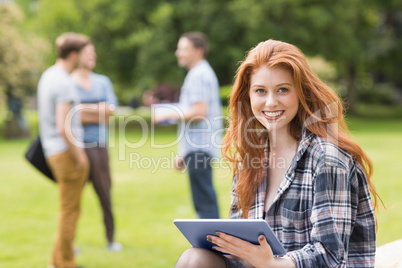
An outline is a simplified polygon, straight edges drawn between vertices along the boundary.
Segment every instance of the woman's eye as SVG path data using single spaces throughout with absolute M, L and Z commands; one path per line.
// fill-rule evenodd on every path
M 288 89 L 286 88 L 279 88 L 278 92 L 283 92 L 281 93 L 285 92 L 288 92 Z
M 263 93 L 266 91 L 263 89 L 257 89 L 256 92 L 259 93 Z

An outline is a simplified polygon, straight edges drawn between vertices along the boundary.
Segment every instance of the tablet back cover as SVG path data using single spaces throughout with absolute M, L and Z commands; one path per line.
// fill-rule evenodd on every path
M 254 244 L 259 245 L 258 238 L 262 233 L 266 238 L 273 251 L 274 255 L 278 256 L 282 256 L 286 254 L 286 251 L 281 244 L 266 221 L 261 219 L 257 220 L 241 219 L 237 220 L 223 219 L 178 219 L 173 222 L 181 232 L 187 239 L 193 247 L 197 247 L 212 250 L 213 244 L 206 239 L 206 235 L 216 235 L 216 232 L 222 232 L 242 239 Z

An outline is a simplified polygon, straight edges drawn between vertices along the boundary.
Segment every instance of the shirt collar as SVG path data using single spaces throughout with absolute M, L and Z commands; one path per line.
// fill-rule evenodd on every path
M 307 128 L 303 127 L 301 136 L 299 140 L 299 143 L 296 154 L 296 161 L 299 161 L 303 155 L 306 151 L 309 146 L 314 135 L 312 132 L 310 132 Z

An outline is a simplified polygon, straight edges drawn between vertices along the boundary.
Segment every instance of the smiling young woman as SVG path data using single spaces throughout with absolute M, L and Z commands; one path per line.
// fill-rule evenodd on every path
M 233 164 L 233 177 L 231 218 L 266 219 L 288 253 L 283 257 L 275 257 L 263 236 L 259 238 L 260 245 L 254 245 L 232 236 L 221 233 L 217 236 L 209 235 L 208 240 L 215 244 L 214 250 L 226 254 L 222 255 L 193 248 L 188 250 L 178 260 L 177 267 L 374 267 L 376 243 L 376 223 L 374 210 L 378 196 L 371 181 L 372 163 L 360 146 L 350 139 L 347 127 L 343 118 L 343 105 L 338 96 L 313 73 L 301 51 L 291 44 L 268 39 L 251 50 L 238 69 L 230 100 L 231 123 L 224 139 L 223 156 Z M 372 203 L 370 191 L 374 198 Z

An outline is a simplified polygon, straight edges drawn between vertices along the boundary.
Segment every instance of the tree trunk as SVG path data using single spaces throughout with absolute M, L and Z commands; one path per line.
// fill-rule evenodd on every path
M 357 82 L 357 69 L 355 65 L 353 64 L 349 64 L 347 68 L 346 83 L 347 91 L 346 95 L 347 113 L 351 114 L 355 114 L 356 112 L 356 105 L 358 98 L 358 90 L 356 80 Z
M 4 136 L 6 139 L 21 138 L 25 138 L 30 136 L 29 128 L 27 123 L 25 119 L 23 118 L 22 113 L 22 102 L 20 98 L 15 97 L 9 89 L 6 93 L 7 99 L 7 108 L 8 106 L 7 116 L 6 120 L 4 124 Z

